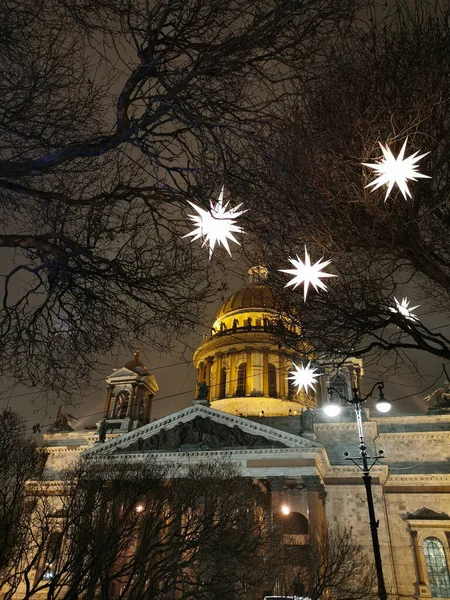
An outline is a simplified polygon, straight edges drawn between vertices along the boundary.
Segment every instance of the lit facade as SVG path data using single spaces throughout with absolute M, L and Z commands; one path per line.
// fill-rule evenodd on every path
M 360 361 L 349 361 L 338 373 L 324 370 L 314 395 L 298 394 L 289 389 L 286 378 L 294 354 L 279 347 L 275 330 L 280 317 L 273 305 L 274 297 L 258 271 L 249 285 L 230 297 L 219 310 L 211 335 L 205 338 L 193 356 L 199 382 L 206 381 L 210 397 L 193 399 L 192 405 L 156 421 L 151 420 L 151 402 L 158 389 L 157 381 L 138 356 L 108 377 L 104 416 L 106 427 L 105 442 L 100 442 L 97 431 L 75 431 L 60 425 L 44 435 L 44 444 L 48 453 L 44 487 L 57 485 L 61 471 L 82 454 L 89 459 L 143 461 L 153 454 L 162 462 L 182 464 L 224 459 L 237 464 L 243 476 L 257 480 L 271 492 L 273 512 L 291 519 L 295 526 L 285 538 L 285 544 L 307 547 L 313 536 L 325 526 L 351 527 L 356 540 L 366 551 L 367 560 L 371 560 L 372 552 L 366 496 L 360 471 L 345 459 L 344 452 L 358 456 L 358 436 L 353 409 L 347 407 L 336 420 L 326 417 L 321 409 L 326 399 L 326 389 L 331 385 L 345 395 L 353 384 L 361 385 L 362 369 Z M 363 413 L 363 427 L 369 453 L 374 457 L 383 449 L 385 458 L 372 469 L 373 493 L 387 590 L 390 598 L 401 600 L 450 597 L 450 413 L 443 411 L 419 415 L 378 416 L 366 409 Z M 282 595 L 290 586 L 281 580 L 273 593 Z
M 267 283 L 267 272 L 264 267 L 259 266 L 249 269 L 249 283 L 226 300 L 219 309 L 210 333 L 206 335 L 193 357 L 194 365 L 197 371 L 197 383 L 205 382 L 208 387 L 210 405 L 218 410 L 240 416 L 291 416 L 299 414 L 308 407 L 313 409 L 327 401 L 327 389 L 330 385 L 340 390 L 343 395 L 349 396 L 351 387 L 361 387 L 362 363 L 358 359 L 347 360 L 337 374 L 334 368 L 324 368 L 315 392 L 298 390 L 287 377 L 294 361 L 299 360 L 298 349 L 290 348 L 288 343 L 281 343 L 284 337 L 295 333 L 295 329 L 277 307 L 276 296 Z

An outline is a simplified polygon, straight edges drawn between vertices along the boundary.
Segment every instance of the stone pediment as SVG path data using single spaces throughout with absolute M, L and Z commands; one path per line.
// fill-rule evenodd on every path
M 201 405 L 194 405 L 123 435 L 101 444 L 96 444 L 85 452 L 85 455 L 125 454 L 156 452 L 198 452 L 214 450 L 243 450 L 301 448 L 317 450 L 323 446 L 315 442 L 297 435 L 290 434 L 277 429 Z
M 191 421 L 181 422 L 169 429 L 163 429 L 154 435 L 146 438 L 140 437 L 126 447 L 117 449 L 116 452 L 151 451 L 175 451 L 212 450 L 229 449 L 235 447 L 247 449 L 280 448 L 287 448 L 286 444 L 276 440 L 270 440 L 261 435 L 245 432 L 236 425 L 231 427 L 215 421 L 208 417 L 196 416 Z
M 412 513 L 409 513 L 406 515 L 406 519 L 411 520 L 450 520 L 450 516 L 443 512 L 439 513 L 429 508 L 424 507 Z
M 125 367 L 122 367 L 114 371 L 114 373 L 107 379 L 112 379 L 124 377 L 127 378 L 132 378 L 130 377 L 136 378 L 137 374 L 129 369 Z

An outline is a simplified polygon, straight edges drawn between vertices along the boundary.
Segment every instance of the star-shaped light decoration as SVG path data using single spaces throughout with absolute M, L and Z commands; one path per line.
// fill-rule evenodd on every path
M 224 187 L 223 185 L 217 202 L 210 201 L 210 210 L 208 211 L 201 208 L 190 202 L 189 203 L 198 214 L 196 215 L 188 215 L 192 222 L 196 224 L 196 228 L 191 232 L 182 237 L 194 236 L 191 241 L 202 239 L 202 247 L 207 246 L 209 249 L 210 260 L 216 244 L 225 248 L 231 257 L 231 252 L 228 243 L 228 239 L 240 245 L 239 241 L 234 237 L 233 233 L 243 233 L 242 228 L 235 224 L 235 220 L 247 210 L 238 211 L 242 204 L 227 210 L 229 202 L 224 203 Z
M 387 185 L 385 200 L 386 201 L 396 183 L 406 201 L 411 195 L 407 183 L 408 180 L 416 181 L 419 178 L 430 178 L 429 176 L 422 174 L 417 171 L 418 165 L 418 161 L 429 153 L 429 152 L 417 156 L 418 151 L 414 152 L 411 156 L 404 158 L 407 140 L 407 137 L 396 159 L 386 143 L 386 148 L 380 142 L 379 144 L 383 153 L 383 159 L 377 163 L 361 163 L 365 166 L 374 169 L 378 176 L 373 182 L 364 187 L 373 187 L 372 191 L 384 185 Z
M 311 284 L 317 292 L 318 288 L 325 290 L 327 290 L 326 286 L 321 280 L 321 278 L 332 277 L 336 277 L 336 275 L 322 272 L 322 269 L 329 265 L 332 262 L 329 260 L 322 262 L 323 259 L 319 259 L 316 263 L 312 264 L 310 258 L 305 245 L 305 263 L 300 259 L 298 254 L 296 259 L 289 258 L 289 260 L 296 269 L 289 269 L 279 270 L 282 272 L 294 275 L 293 279 L 287 283 L 285 287 L 294 286 L 294 290 L 298 286 L 303 283 L 304 287 L 304 301 L 306 301 L 309 285 Z
M 290 377 L 288 377 L 288 380 L 292 380 L 294 385 L 297 386 L 299 392 L 302 387 L 307 394 L 310 387 L 314 392 L 315 390 L 314 384 L 318 383 L 317 382 L 318 376 L 318 370 L 311 367 L 310 361 L 305 368 L 302 363 L 299 368 L 298 364 L 292 363 L 295 370 L 289 372 Z
M 421 305 L 418 305 L 413 307 L 409 307 L 410 302 L 405 296 L 400 303 L 394 296 L 394 298 L 396 305 L 395 307 L 390 307 L 389 309 L 391 312 L 398 313 L 405 317 L 406 319 L 414 321 L 419 321 L 418 317 L 411 312 L 416 309 Z

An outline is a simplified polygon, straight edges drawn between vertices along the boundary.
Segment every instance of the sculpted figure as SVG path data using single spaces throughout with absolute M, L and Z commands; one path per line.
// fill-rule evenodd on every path
M 450 408 L 450 382 L 445 380 L 444 384 L 445 388 L 439 388 L 431 394 L 424 399 L 428 402 L 433 401 L 434 403 L 434 408 L 439 409 Z
M 104 443 L 106 439 L 107 425 L 107 421 L 104 417 L 100 424 L 98 429 L 98 433 L 99 439 L 98 438 L 99 443 Z
M 205 381 L 200 381 L 198 384 L 198 390 L 197 399 L 207 399 L 208 397 L 209 389 Z
M 311 407 L 307 407 L 301 414 L 301 427 L 302 431 L 308 432 L 312 432 L 314 427 L 314 417 L 315 419 L 314 412 L 309 408 Z

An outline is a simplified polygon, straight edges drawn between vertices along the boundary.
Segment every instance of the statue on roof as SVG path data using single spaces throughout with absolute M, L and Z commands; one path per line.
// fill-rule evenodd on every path
M 442 410 L 443 409 L 450 409 L 450 382 L 445 380 L 444 384 L 444 388 L 439 388 L 431 394 L 424 398 L 427 402 L 434 401 L 434 409 Z
M 106 439 L 107 427 L 107 422 L 106 418 L 103 418 L 98 428 L 98 442 L 100 443 L 104 443 Z
M 197 395 L 197 396 L 194 401 L 194 404 L 198 404 L 209 405 L 208 397 L 209 393 L 209 388 L 205 381 L 200 381 L 197 385 L 198 390 Z
M 52 433 L 63 432 L 71 432 L 75 430 L 70 424 L 70 420 L 78 420 L 74 416 L 64 411 L 62 406 L 59 406 L 57 415 L 55 421 L 51 426 L 48 431 Z
M 208 386 L 205 381 L 200 381 L 198 384 L 198 392 L 197 399 L 207 399 L 209 390 Z
M 308 405 L 304 411 L 303 408 L 300 417 L 301 433 L 306 432 L 314 432 L 314 425 L 315 415 Z

